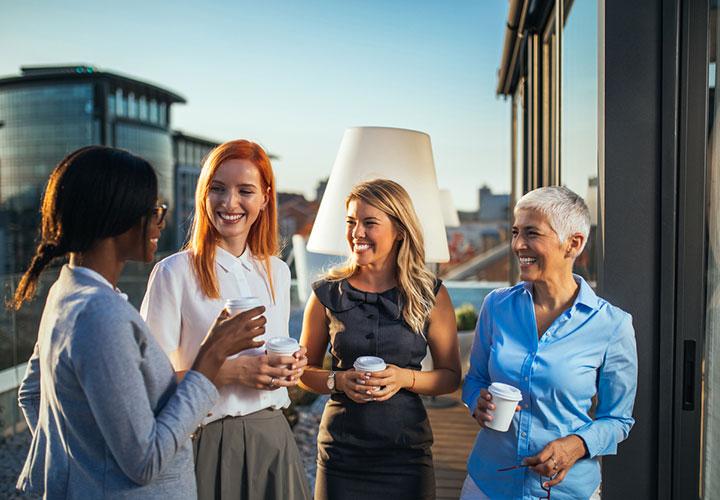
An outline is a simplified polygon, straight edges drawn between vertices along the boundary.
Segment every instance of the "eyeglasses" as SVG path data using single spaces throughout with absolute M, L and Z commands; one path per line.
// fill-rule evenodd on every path
M 151 212 L 155 222 L 157 225 L 161 225 L 165 218 L 166 214 L 168 210 L 168 206 L 165 204 L 159 204 L 154 207 Z
M 547 493 L 547 496 L 539 497 L 538 496 L 539 500 L 551 499 L 551 486 L 545 486 L 545 481 L 543 476 L 540 476 L 541 489 Z M 523 464 L 512 466 L 498 469 L 497 472 L 503 472 L 517 469 L 525 467 L 529 467 L 529 465 Z M 551 477 L 547 479 L 552 479 Z

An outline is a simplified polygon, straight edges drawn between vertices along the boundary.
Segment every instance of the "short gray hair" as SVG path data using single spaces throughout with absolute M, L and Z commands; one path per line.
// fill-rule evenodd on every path
M 561 242 L 565 242 L 568 237 L 579 232 L 585 237 L 581 253 L 587 241 L 590 229 L 591 223 L 589 210 L 583 198 L 565 186 L 550 186 L 536 189 L 527 193 L 519 199 L 515 206 L 514 211 L 523 210 L 534 210 L 544 215 L 547 219 L 550 226 L 556 233 Z

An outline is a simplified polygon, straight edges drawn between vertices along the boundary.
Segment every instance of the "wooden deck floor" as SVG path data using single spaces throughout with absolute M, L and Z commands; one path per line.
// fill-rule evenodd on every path
M 468 410 L 460 401 L 460 396 L 459 392 L 447 397 L 457 400 L 458 404 L 449 408 L 427 408 L 434 436 L 433 452 L 436 482 L 437 500 L 455 500 L 459 498 L 463 482 L 466 476 L 466 461 L 470 452 L 479 428 L 477 423 L 469 414 Z

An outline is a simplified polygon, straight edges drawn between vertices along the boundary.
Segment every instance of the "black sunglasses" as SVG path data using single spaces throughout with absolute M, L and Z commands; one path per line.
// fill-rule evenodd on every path
M 159 225 L 163 223 L 169 207 L 165 204 L 159 204 L 154 207 L 151 211 L 151 213 L 154 219 L 155 223 Z

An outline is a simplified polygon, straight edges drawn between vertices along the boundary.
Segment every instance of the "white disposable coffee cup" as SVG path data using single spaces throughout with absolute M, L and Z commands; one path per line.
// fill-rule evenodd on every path
M 225 308 L 231 316 L 250 309 L 261 306 L 262 304 L 258 298 L 253 296 L 249 296 L 245 297 L 241 297 L 236 299 L 229 299 L 225 301 Z
M 283 356 L 291 356 L 300 349 L 300 345 L 296 339 L 288 337 L 274 337 L 267 340 L 265 347 L 268 355 Z
M 361 356 L 356 359 L 353 366 L 357 372 L 375 372 L 385 370 L 387 366 L 383 359 L 378 357 L 372 356 Z
M 502 432 L 506 432 L 509 428 L 516 410 L 517 405 L 522 399 L 522 394 L 520 390 L 510 385 L 502 383 L 496 382 L 490 385 L 488 391 L 492 396 L 492 402 L 495 406 L 495 410 L 488 410 L 488 413 L 493 416 L 493 420 L 485 423 L 485 427 Z
M 227 299 L 225 302 L 225 308 L 228 312 L 230 316 L 233 316 L 247 310 L 263 305 L 258 297 L 251 296 L 247 296 L 234 299 Z M 262 348 L 257 348 L 255 349 L 249 349 L 243 352 L 244 355 L 252 354 L 255 355 L 259 355 L 264 352 Z M 256 341 L 260 341 L 266 339 L 264 334 L 255 338 Z M 233 359 L 239 356 L 239 353 L 228 357 L 228 359 Z

